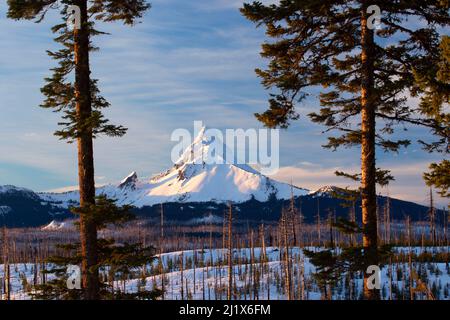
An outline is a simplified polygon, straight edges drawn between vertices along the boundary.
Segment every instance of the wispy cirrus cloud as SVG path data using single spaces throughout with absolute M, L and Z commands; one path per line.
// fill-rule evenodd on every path
M 349 180 L 335 175 L 335 171 L 342 171 L 352 173 L 359 172 L 359 168 L 354 166 L 350 167 L 343 166 L 325 167 L 319 164 L 308 163 L 304 163 L 296 166 L 283 167 L 272 177 L 281 181 L 292 182 L 296 185 L 307 188 L 313 191 L 318 189 L 326 185 L 332 185 L 344 188 L 357 188 L 359 185 L 355 182 Z M 377 189 L 379 194 L 405 200 L 411 201 L 425 205 L 428 205 L 429 201 L 428 188 L 421 177 L 421 173 L 427 170 L 428 162 L 419 162 L 404 165 L 400 164 L 392 164 L 387 166 L 395 178 L 387 187 L 378 187 Z M 447 206 L 448 200 L 436 196 L 436 204 L 439 206 Z

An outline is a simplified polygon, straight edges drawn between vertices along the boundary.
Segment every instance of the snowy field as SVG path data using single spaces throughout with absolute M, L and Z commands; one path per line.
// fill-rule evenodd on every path
M 134 292 L 143 288 L 164 288 L 164 299 L 169 300 L 204 300 L 226 299 L 228 282 L 227 250 L 218 249 L 210 250 L 194 250 L 165 253 L 159 256 L 154 263 L 136 271 L 135 275 L 130 279 L 113 282 L 116 290 Z M 233 299 L 242 300 L 268 300 L 287 299 L 286 288 L 284 279 L 286 267 L 278 247 L 250 249 L 249 248 L 235 249 L 233 253 Z M 301 249 L 295 247 L 290 249 L 292 282 L 291 286 L 292 298 L 314 300 L 322 298 L 321 293 L 313 276 L 315 268 L 304 255 Z M 412 265 L 413 272 L 419 275 L 420 281 L 414 281 L 414 288 L 424 287 L 436 299 L 449 300 L 450 282 L 450 267 L 444 263 L 414 263 Z M 404 299 L 409 289 L 409 264 L 395 262 L 390 265 L 383 267 L 381 273 L 381 293 L 383 299 Z M 33 264 L 11 264 L 11 275 L 12 299 L 30 299 L 29 291 L 32 283 L 42 281 L 40 270 Z M 333 289 L 332 298 L 337 300 L 348 299 L 360 299 L 362 292 L 362 275 L 354 275 L 351 279 L 345 275 Z M 447 247 L 424 249 L 416 246 L 412 251 L 418 253 L 425 251 L 432 252 L 449 251 Z M 397 252 L 409 253 L 409 248 L 395 248 Z M 425 294 L 418 291 L 417 298 L 430 298 Z M 4 267 L 0 264 L 0 279 L 4 274 Z

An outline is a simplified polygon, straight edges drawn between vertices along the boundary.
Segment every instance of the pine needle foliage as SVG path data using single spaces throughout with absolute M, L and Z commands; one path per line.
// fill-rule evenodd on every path
M 147 266 L 155 260 L 155 248 L 151 246 L 144 247 L 141 243 L 116 243 L 114 239 L 100 238 L 98 242 L 98 264 L 94 266 L 107 281 L 103 281 L 100 286 L 100 299 L 113 300 L 152 300 L 158 298 L 161 294 L 161 290 L 154 288 L 150 290 L 143 289 L 127 292 L 113 287 L 111 283 L 135 278 L 137 274 L 141 274 L 143 266 Z M 37 285 L 32 292 L 35 299 L 54 300 L 78 300 L 83 298 L 83 291 L 68 288 L 67 283 L 68 278 L 67 267 L 71 265 L 80 265 L 82 260 L 80 243 L 71 243 L 57 246 L 64 251 L 64 255 L 54 256 L 45 261 L 49 266 L 44 273 L 51 275 L 51 279 L 44 284 Z M 117 206 L 115 200 L 107 199 L 104 195 L 96 198 L 96 205 L 92 205 L 88 208 L 73 208 L 72 211 L 76 214 L 88 209 L 92 214 L 88 216 L 96 221 L 97 231 L 105 230 L 108 226 L 122 227 L 135 219 L 131 206 Z

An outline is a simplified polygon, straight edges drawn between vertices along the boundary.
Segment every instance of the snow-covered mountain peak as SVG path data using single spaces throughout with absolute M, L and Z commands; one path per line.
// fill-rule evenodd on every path
M 12 185 L 0 185 L 0 193 L 4 193 L 19 192 L 32 192 L 31 190 L 23 188 L 16 187 Z
M 335 191 L 339 187 L 328 185 L 321 187 L 320 188 L 316 190 L 311 192 L 311 194 L 322 193 L 327 193 Z
M 131 188 L 135 188 L 136 182 L 137 184 L 138 178 L 137 173 L 134 171 L 131 173 L 125 178 L 121 181 L 118 187 L 123 189 L 124 188 L 130 187 Z
M 41 230 L 46 231 L 58 231 L 67 229 L 71 229 L 75 226 L 74 225 L 73 221 L 67 220 L 69 221 L 59 222 L 53 220 L 47 225 L 41 228 Z
M 276 181 L 269 178 L 246 164 L 233 164 L 220 161 L 221 155 L 214 154 L 219 146 L 224 147 L 223 141 L 216 141 L 214 130 L 208 130 L 203 126 L 189 146 L 185 148 L 177 162 L 168 170 L 153 177 L 148 181 L 140 181 L 134 171 L 117 185 L 112 184 L 97 188 L 97 193 L 105 195 L 110 198 L 118 200 L 118 204 L 129 204 L 138 207 L 150 206 L 156 204 L 168 202 L 232 202 L 239 203 L 254 199 L 262 202 L 266 201 L 273 195 L 279 199 L 290 199 L 292 189 L 294 196 L 306 195 L 309 191 L 297 187 L 293 187 L 289 184 Z M 63 194 L 52 194 L 42 195 L 43 199 L 53 198 L 55 203 L 70 204 L 77 200 L 79 196 L 77 191 Z M 226 148 L 223 152 L 227 152 Z
M 320 188 L 315 191 L 310 192 L 310 195 L 316 196 L 320 196 L 320 197 L 324 196 L 329 197 L 333 197 L 337 194 L 344 194 L 345 189 L 336 186 L 332 186 L 328 185 Z
M 213 144 L 217 146 L 224 147 L 224 142 L 220 140 L 217 136 L 210 135 L 210 133 L 204 125 L 199 131 L 197 135 L 194 139 L 192 143 L 185 149 L 179 159 L 175 163 L 176 166 L 181 166 L 184 164 L 193 164 L 216 163 L 225 162 L 223 157 L 220 153 L 216 153 L 214 148 L 211 147 Z M 225 150 L 226 153 L 229 150 Z
M 11 185 L 0 185 L 0 194 L 15 194 L 19 193 L 26 196 L 30 198 L 38 198 L 38 197 L 32 190 L 24 188 L 18 187 Z

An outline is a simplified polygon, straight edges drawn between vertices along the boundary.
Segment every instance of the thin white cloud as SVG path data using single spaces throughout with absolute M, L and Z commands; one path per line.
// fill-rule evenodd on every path
M 402 165 L 396 164 L 388 166 L 395 178 L 388 187 L 382 188 L 378 187 L 378 193 L 382 195 L 388 195 L 392 197 L 408 201 L 412 201 L 420 204 L 427 205 L 429 201 L 428 194 L 429 190 L 422 178 L 422 172 L 426 171 L 428 167 L 428 163 L 424 162 L 415 163 Z M 338 171 L 353 173 L 360 171 L 358 167 L 330 167 L 314 166 L 306 165 L 308 166 L 287 167 L 283 167 L 271 178 L 286 182 L 292 181 L 295 185 L 312 190 L 316 190 L 326 185 L 332 185 L 345 188 L 346 187 L 356 188 L 357 184 L 347 179 L 341 177 L 337 177 L 333 172 Z M 444 206 L 448 204 L 448 200 L 441 198 L 436 195 L 436 204 L 439 206 Z

